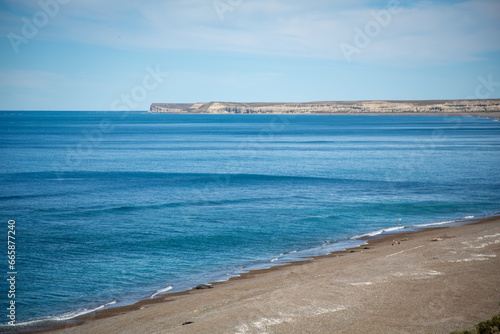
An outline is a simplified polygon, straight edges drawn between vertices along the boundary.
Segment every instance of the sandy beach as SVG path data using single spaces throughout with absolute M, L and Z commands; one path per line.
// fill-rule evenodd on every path
M 475 324 L 500 313 L 500 218 L 494 217 L 473 224 L 430 229 L 369 240 L 367 245 L 302 262 L 249 273 L 222 283 L 212 284 L 213 288 L 164 295 L 152 300 L 143 301 L 131 306 L 110 309 L 88 316 L 77 324 L 70 324 L 49 333 L 236 333 L 240 334 L 269 333 L 446 333 L 455 330 L 473 329 Z

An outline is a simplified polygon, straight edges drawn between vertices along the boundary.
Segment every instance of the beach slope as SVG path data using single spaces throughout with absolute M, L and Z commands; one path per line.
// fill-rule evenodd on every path
M 161 296 L 152 303 L 145 301 L 132 306 L 108 310 L 89 316 L 79 325 L 50 331 L 56 333 L 238 333 L 242 334 L 261 333 L 446 333 L 455 330 L 472 329 L 474 324 L 487 319 L 500 312 L 500 218 L 496 217 L 473 224 L 432 229 L 369 240 L 367 245 L 300 263 L 249 273 L 227 282 L 214 284 L 214 288 Z

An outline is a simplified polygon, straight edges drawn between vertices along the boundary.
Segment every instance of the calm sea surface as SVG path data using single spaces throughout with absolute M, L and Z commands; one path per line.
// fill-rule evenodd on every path
M 360 244 L 359 235 L 403 231 L 457 221 L 468 221 L 500 212 L 500 122 L 483 118 L 427 116 L 363 116 L 183 115 L 95 112 L 0 112 L 0 212 L 1 250 L 5 255 L 1 263 L 0 307 L 1 323 L 6 323 L 9 297 L 7 246 L 8 220 L 15 220 L 16 322 L 68 319 L 97 308 L 122 305 L 170 291 L 181 291 L 200 284 L 226 279 L 246 270 L 266 267 Z

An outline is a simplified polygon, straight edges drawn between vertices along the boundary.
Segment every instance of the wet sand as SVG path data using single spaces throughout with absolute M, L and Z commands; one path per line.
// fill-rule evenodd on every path
M 249 273 L 222 283 L 213 284 L 213 289 L 195 290 L 161 296 L 153 300 L 146 300 L 133 305 L 106 310 L 82 318 L 78 323 L 61 325 L 66 328 L 52 329 L 49 333 L 208 333 L 237 333 L 241 334 L 268 333 L 446 333 L 455 330 L 473 329 L 474 324 L 487 319 L 500 312 L 500 217 L 493 217 L 474 224 L 430 229 L 369 240 L 367 245 L 302 262 Z

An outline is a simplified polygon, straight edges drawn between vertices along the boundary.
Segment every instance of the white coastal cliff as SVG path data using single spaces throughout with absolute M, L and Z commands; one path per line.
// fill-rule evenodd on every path
M 205 114 L 310 114 L 381 113 L 434 113 L 438 114 L 445 113 L 465 114 L 470 113 L 481 113 L 500 112 L 500 100 L 496 99 L 488 100 L 444 100 L 422 101 L 339 101 L 296 103 L 245 103 L 223 102 L 193 103 L 153 103 L 150 108 L 150 112 L 155 113 L 182 113 Z

